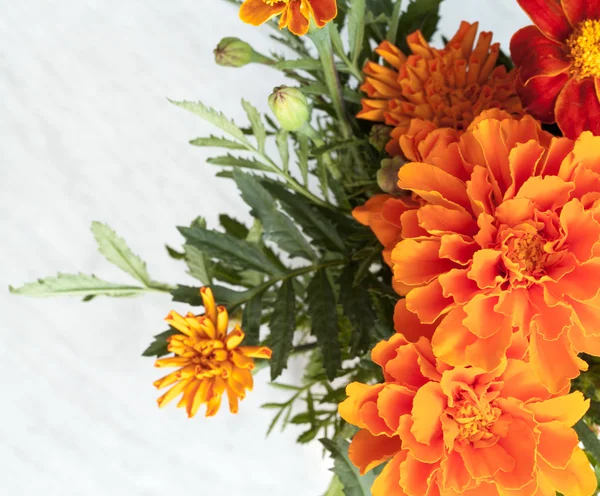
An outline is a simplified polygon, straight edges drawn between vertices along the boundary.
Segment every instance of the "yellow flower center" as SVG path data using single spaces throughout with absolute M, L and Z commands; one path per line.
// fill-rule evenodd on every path
M 492 426 L 500 416 L 501 410 L 496 406 L 494 402 L 490 403 L 484 400 L 476 402 L 470 398 L 459 401 L 456 407 L 449 409 L 448 413 L 455 421 L 458 425 L 459 431 L 456 439 L 460 441 L 476 442 L 477 441 L 490 439 L 495 436 L 491 431 Z
M 572 62 L 571 71 L 581 78 L 592 76 L 595 77 L 600 77 L 600 20 L 596 19 L 587 19 L 580 24 L 567 41 L 567 45 L 570 50 L 570 57 Z
M 548 255 L 544 250 L 544 242 L 543 238 L 536 234 L 528 234 L 520 238 L 514 238 L 509 248 L 508 259 L 518 265 L 521 273 L 532 275 L 543 271 Z

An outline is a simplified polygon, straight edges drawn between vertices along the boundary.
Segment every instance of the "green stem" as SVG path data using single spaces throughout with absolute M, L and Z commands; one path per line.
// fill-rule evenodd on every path
M 584 446 L 585 450 L 586 450 L 598 461 L 600 461 L 600 440 L 597 436 L 582 419 L 575 424 L 574 428 L 578 435 L 580 440 Z
M 311 124 L 307 122 L 297 131 L 302 133 L 310 139 L 317 147 L 321 147 L 326 146 L 325 142 L 320 136 L 318 132 L 313 128 Z M 329 152 L 323 153 L 323 160 L 326 166 L 334 179 L 339 180 L 342 176 L 338 166 L 333 161 Z
M 329 30 L 328 28 L 316 29 L 310 29 L 308 36 L 316 46 L 324 73 L 325 81 L 328 88 L 334 109 L 338 119 L 341 133 L 344 138 L 348 139 L 353 135 L 346 116 L 342 95 L 342 89 L 340 84 L 337 70 L 334 63 L 332 44 Z
M 253 50 L 251 61 L 253 63 L 257 63 L 265 65 L 274 65 L 278 62 L 277 61 L 271 58 Z

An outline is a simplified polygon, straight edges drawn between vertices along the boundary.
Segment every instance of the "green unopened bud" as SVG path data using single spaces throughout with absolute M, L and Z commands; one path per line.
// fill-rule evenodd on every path
M 273 92 L 269 97 L 268 101 L 270 109 L 276 117 L 283 129 L 289 131 L 296 131 L 309 121 L 310 115 L 310 111 L 308 101 L 302 92 L 295 88 L 285 86 L 275 87 Z
M 391 127 L 381 124 L 373 125 L 369 134 L 368 140 L 371 145 L 379 151 L 383 151 L 390 138 Z
M 222 39 L 214 50 L 215 60 L 218 65 L 230 67 L 242 67 L 252 62 L 254 50 L 252 48 L 249 44 L 237 38 L 231 37 L 227 37 Z
M 391 159 L 386 159 L 382 160 L 380 168 L 377 173 L 377 183 L 381 190 L 389 194 L 400 194 L 403 190 L 398 187 L 398 174 L 400 167 L 407 162 L 400 156 L 397 156 Z

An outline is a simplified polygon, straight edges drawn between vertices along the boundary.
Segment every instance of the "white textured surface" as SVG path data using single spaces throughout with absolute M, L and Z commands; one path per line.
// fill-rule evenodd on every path
M 0 447 L 0 494 L 15 496 L 111 495 L 116 496 L 180 494 L 319 495 L 330 478 L 318 444 L 294 445 L 297 429 L 264 437 L 272 412 L 258 408 L 261 403 L 281 399 L 281 393 L 266 386 L 267 373 L 259 374 L 255 390 L 241 405 L 240 414 L 233 416 L 224 411 L 214 419 L 187 419 L 181 409 L 157 410 L 152 382 L 158 375 L 151 361 L 138 356 L 154 334 L 164 330 L 162 319 L 169 309 L 185 310 L 164 296 L 117 300 L 99 298 L 86 305 L 71 299 L 35 300 L 10 296 L 5 288 L 59 272 L 92 272 L 111 281 L 128 280 L 97 253 L 88 227 L 93 219 L 110 223 L 146 261 L 154 278 L 168 282 L 190 282 L 183 264 L 168 259 L 162 244 L 179 245 L 180 237 L 173 226 L 186 224 L 200 213 L 214 226 L 220 211 L 245 219 L 249 216 L 230 183 L 214 178 L 214 169 L 202 163 L 209 153 L 188 145 L 187 140 L 213 131 L 199 119 L 168 104 L 167 99 L 201 99 L 243 122 L 239 104 L 242 95 L 264 111 L 269 90 L 281 82 L 278 73 L 255 65 L 238 70 L 217 67 L 212 60 L 212 50 L 221 37 L 234 34 L 252 42 L 258 50 L 268 51 L 267 29 L 256 29 L 239 23 L 234 7 L 224 2 L 201 0 L 53 0 L 3 0 L 0 24 L 0 306 L 2 310 L 0 361 L 1 412 Z M 506 49 L 511 32 L 527 22 L 513 0 L 445 0 L 442 32 L 451 36 L 462 17 L 481 21 L 482 29 L 493 30 Z

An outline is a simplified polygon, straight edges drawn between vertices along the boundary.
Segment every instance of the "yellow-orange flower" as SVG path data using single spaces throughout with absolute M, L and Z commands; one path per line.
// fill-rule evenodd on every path
M 177 370 L 158 380 L 153 384 L 159 389 L 171 386 L 169 390 L 157 400 L 161 408 L 181 394 L 183 394 L 177 406 L 186 408 L 189 417 L 193 417 L 202 404 L 207 404 L 206 416 L 214 416 L 219 410 L 223 393 L 227 393 L 230 411 L 236 414 L 238 410 L 238 400 L 244 398 L 247 390 L 251 390 L 253 386 L 252 370 L 254 366 L 253 358 L 271 358 L 271 350 L 265 347 L 247 346 L 239 346 L 245 336 L 238 324 L 228 333 L 228 313 L 224 307 L 216 306 L 212 292 L 207 286 L 200 291 L 205 307 L 205 314 L 200 316 L 189 313 L 185 318 L 172 310 L 165 319 L 170 326 L 181 332 L 168 338 L 168 349 L 175 356 L 157 359 L 155 367 L 179 367 Z
M 432 122 L 437 127 L 449 127 L 462 132 L 481 111 L 491 108 L 500 108 L 518 116 L 524 112 L 515 90 L 515 71 L 507 72 L 503 66 L 496 66 L 500 51 L 498 43 L 491 44 L 492 34 L 488 32 L 481 32 L 474 46 L 478 23 L 462 22 L 459 30 L 443 49 L 433 49 L 418 30 L 406 38 L 412 54 L 407 57 L 397 47 L 386 41 L 382 42 L 376 51 L 392 68 L 369 62 L 365 66 L 366 81 L 361 88 L 370 98 L 362 100 L 362 109 L 357 117 L 382 122 L 394 127 L 386 150 L 393 156 L 400 154 L 399 139 L 408 129 L 412 119 L 416 118 Z
M 566 496 L 592 496 L 596 487 L 596 478 L 586 456 L 578 446 L 578 436 L 571 427 L 582 417 L 590 404 L 580 392 L 564 395 L 552 395 L 539 383 L 530 363 L 511 358 L 490 372 L 470 367 L 451 367 L 436 360 L 430 342 L 423 337 L 416 343 L 410 343 L 399 333 L 374 347 L 371 358 L 383 369 L 385 383 L 374 385 L 351 383 L 346 390 L 348 398 L 338 406 L 341 417 L 361 429 L 353 438 L 349 451 L 350 460 L 364 473 L 387 461 L 371 490 L 373 496 L 554 496 L 558 490 Z
M 291 32 L 299 36 L 307 34 L 311 18 L 320 29 L 337 16 L 337 7 L 336 0 L 245 0 L 240 9 L 239 15 L 242 21 L 257 26 L 280 14 L 279 28 L 282 29 L 287 27 Z
M 425 134 L 408 135 L 403 142 L 407 154 L 419 157 L 420 162 L 408 163 L 400 169 L 398 186 L 418 194 L 427 204 L 402 214 L 401 221 L 403 239 L 392 252 L 394 278 L 397 283 L 411 287 L 406 297 L 397 304 L 395 320 L 397 330 L 403 333 L 408 322 L 414 335 L 415 314 L 422 323 L 436 326 L 432 341 L 436 356 L 454 366 L 472 365 L 488 371 L 493 370 L 503 362 L 510 346 L 525 344 L 533 367 L 546 387 L 553 393 L 561 392 L 587 365 L 577 353 L 600 355 L 600 139 L 587 131 L 576 140 L 554 137 L 542 130 L 539 123 L 528 115 L 518 120 L 499 110 L 490 110 L 478 117 L 462 136 L 449 129 L 437 129 Z

